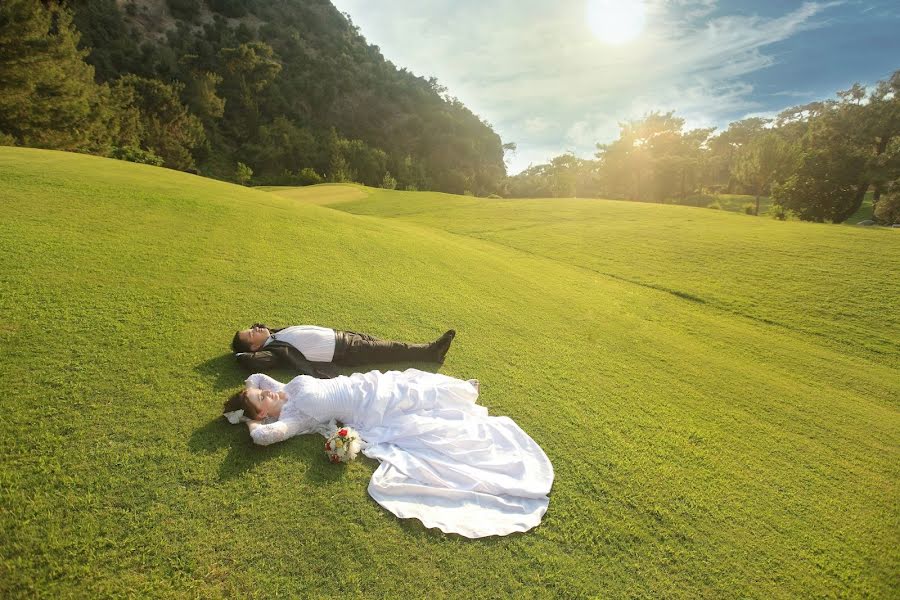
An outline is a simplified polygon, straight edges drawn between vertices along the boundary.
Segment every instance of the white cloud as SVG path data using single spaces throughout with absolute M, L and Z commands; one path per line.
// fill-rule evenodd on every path
M 553 126 L 547 119 L 538 116 L 536 117 L 526 119 L 523 124 L 523 129 L 526 133 L 533 134 L 538 134 L 547 131 Z
M 619 47 L 606 46 L 594 38 L 585 23 L 585 0 L 563 0 L 555 4 L 533 0 L 478 2 L 471 0 L 335 0 L 334 4 L 351 15 L 369 41 L 380 46 L 387 58 L 419 75 L 436 77 L 475 112 L 490 121 L 504 140 L 517 142 L 519 151 L 510 163 L 512 172 L 525 167 L 530 160 L 549 150 L 551 156 L 570 149 L 583 156 L 593 153 L 595 143 L 616 137 L 619 121 L 638 117 L 650 110 L 674 110 L 694 126 L 710 126 L 721 122 L 726 116 L 760 110 L 751 87 L 741 79 L 778 61 L 766 48 L 801 31 L 823 25 L 817 18 L 836 3 L 808 2 L 778 17 L 722 14 L 715 0 L 648 0 L 648 26 L 639 41 Z
M 601 115 L 588 115 L 587 119 L 578 121 L 572 124 L 565 133 L 565 140 L 573 147 L 568 149 L 577 149 L 578 154 L 584 156 L 586 151 L 593 152 L 598 141 L 616 138 L 619 130 L 618 122 L 613 122 Z

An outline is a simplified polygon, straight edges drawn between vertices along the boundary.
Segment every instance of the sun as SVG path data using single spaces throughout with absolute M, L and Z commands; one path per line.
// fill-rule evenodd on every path
M 601 41 L 607 44 L 614 45 L 624 44 L 633 40 L 639 36 L 644 28 L 646 17 L 645 4 L 643 0 L 587 0 L 586 13 L 588 25 L 595 36 Z

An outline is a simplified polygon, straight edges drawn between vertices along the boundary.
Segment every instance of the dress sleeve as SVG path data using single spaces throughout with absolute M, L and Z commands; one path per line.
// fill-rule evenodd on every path
M 256 373 L 249 376 L 245 381 L 246 386 L 266 390 L 275 391 L 279 391 L 283 389 L 284 385 L 266 374 L 260 373 Z
M 309 428 L 305 421 L 291 420 L 277 421 L 273 423 L 256 427 L 250 433 L 253 442 L 259 445 L 268 445 L 286 440 L 291 437 L 307 432 Z

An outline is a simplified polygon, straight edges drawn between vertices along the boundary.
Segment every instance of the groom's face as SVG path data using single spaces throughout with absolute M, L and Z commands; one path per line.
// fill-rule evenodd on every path
M 254 327 L 241 331 L 239 335 L 240 339 L 253 351 L 256 351 L 260 349 L 270 334 L 269 330 L 267 328 L 259 326 L 254 326 Z

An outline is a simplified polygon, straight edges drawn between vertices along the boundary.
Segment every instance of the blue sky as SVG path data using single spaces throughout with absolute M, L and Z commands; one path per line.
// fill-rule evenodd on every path
M 856 82 L 873 83 L 900 68 L 900 4 L 897 0 L 800 2 L 701 0 L 348 0 L 332 0 L 336 7 L 349 15 L 370 43 L 378 45 L 387 59 L 421 76 L 435 76 L 453 94 L 494 127 L 505 142 L 516 142 L 519 150 L 507 161 L 511 174 L 570 150 L 583 157 L 592 156 L 596 144 L 617 138 L 619 121 L 640 117 L 650 110 L 674 110 L 692 127 L 726 125 L 745 116 L 774 114 L 786 107 L 832 96 Z M 643 28 L 633 40 L 616 45 L 597 37 L 587 16 L 589 4 L 607 20 L 616 19 L 616 5 L 633 8 L 636 2 L 643 5 Z

